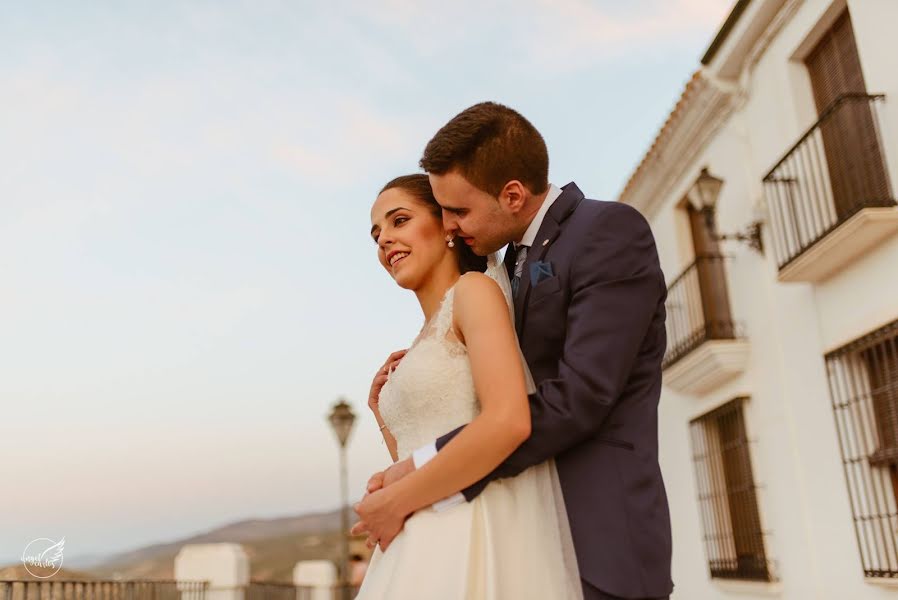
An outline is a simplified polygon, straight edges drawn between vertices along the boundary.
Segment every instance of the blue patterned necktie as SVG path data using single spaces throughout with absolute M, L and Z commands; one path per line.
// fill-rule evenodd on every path
M 515 244 L 517 255 L 515 264 L 513 277 L 511 283 L 513 296 L 516 297 L 519 288 L 527 253 L 528 246 L 524 245 L 519 245 Z

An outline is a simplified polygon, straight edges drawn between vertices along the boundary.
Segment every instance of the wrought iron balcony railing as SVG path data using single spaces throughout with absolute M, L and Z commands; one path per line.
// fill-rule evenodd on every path
M 667 368 L 709 340 L 737 340 L 737 327 L 731 318 L 724 266 L 725 257 L 717 255 L 701 256 L 670 284 L 666 301 L 668 349 L 662 363 L 662 368 Z
M 772 169 L 763 180 L 769 208 L 773 242 L 779 269 L 784 268 L 864 208 L 895 206 L 883 158 L 878 108 L 885 99 L 885 95 L 847 94 L 838 98 Z

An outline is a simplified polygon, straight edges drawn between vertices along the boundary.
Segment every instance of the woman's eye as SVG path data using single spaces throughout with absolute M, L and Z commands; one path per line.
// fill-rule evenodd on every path
M 409 219 L 406 217 L 400 217 L 402 216 L 398 217 L 394 220 L 394 225 L 399 225 L 403 223 Z

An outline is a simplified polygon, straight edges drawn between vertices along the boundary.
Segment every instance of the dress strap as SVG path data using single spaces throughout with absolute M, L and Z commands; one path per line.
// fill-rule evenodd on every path
M 432 330 L 434 334 L 439 337 L 444 337 L 452 325 L 453 317 L 453 307 L 455 283 L 446 292 L 437 313 L 434 317 L 432 323 Z

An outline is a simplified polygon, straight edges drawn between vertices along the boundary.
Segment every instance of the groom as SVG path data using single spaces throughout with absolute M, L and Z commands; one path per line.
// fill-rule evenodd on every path
M 515 324 L 522 350 L 538 387 L 530 397 L 532 435 L 488 477 L 434 506 L 437 510 L 475 498 L 493 479 L 513 476 L 550 458 L 555 459 L 571 528 L 585 599 L 663 599 L 671 594 L 671 532 L 667 500 L 658 460 L 657 410 L 661 386 L 661 362 L 665 349 L 665 284 L 652 234 L 646 220 L 632 207 L 619 203 L 588 200 L 573 182 L 560 189 L 548 183 L 548 153 L 542 136 L 522 115 L 503 105 L 487 102 L 470 107 L 452 119 L 429 142 L 420 163 L 429 176 L 447 230 L 483 256 L 508 245 L 506 263 L 514 291 Z M 355 507 L 361 519 L 352 532 L 366 532 L 385 549 L 400 530 L 407 515 L 370 493 Z M 370 479 L 369 492 L 390 484 L 422 466 L 460 431 L 459 427 Z

